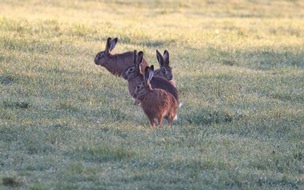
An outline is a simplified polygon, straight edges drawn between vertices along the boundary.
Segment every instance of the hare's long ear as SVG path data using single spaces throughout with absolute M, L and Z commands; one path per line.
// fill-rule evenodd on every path
M 134 50 L 133 55 L 133 62 L 136 66 L 137 58 L 137 52 L 138 51 Z
M 148 65 L 145 69 L 143 76 L 144 82 L 147 83 L 148 81 L 149 75 L 149 71 L 150 69 Z
M 143 59 L 143 53 L 141 50 L 138 54 L 137 59 L 137 63 L 138 65 L 142 63 Z
M 110 36 L 107 40 L 105 50 L 107 52 L 111 51 L 110 50 L 111 44 L 111 40 Z
M 156 54 L 158 62 L 161 68 L 164 64 L 164 59 L 158 50 L 156 50 Z
M 166 49 L 164 52 L 164 57 L 163 55 L 164 61 L 164 65 L 165 63 L 168 67 L 169 65 L 169 53 Z
M 118 41 L 118 38 L 113 38 L 115 39 L 111 40 L 110 47 L 109 48 L 110 52 L 114 49 Z
M 150 68 L 148 71 L 149 76 L 148 77 L 148 81 L 149 83 L 152 79 L 154 75 L 154 67 L 152 64 Z
M 143 53 L 144 52 L 140 51 L 137 56 L 136 65 L 136 71 L 139 73 L 141 73 L 140 69 L 140 65 L 143 61 Z

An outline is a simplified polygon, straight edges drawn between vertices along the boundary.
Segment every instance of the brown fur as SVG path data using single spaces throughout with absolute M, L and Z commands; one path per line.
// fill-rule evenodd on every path
M 157 119 L 158 125 L 162 127 L 162 122 L 163 118 L 167 118 L 168 119 L 171 126 L 173 125 L 173 119 L 175 118 L 177 111 L 178 105 L 177 101 L 173 96 L 173 95 L 169 93 L 164 90 L 155 88 L 156 89 L 152 89 L 150 82 L 153 76 L 153 71 L 149 70 L 149 67 L 147 67 L 146 72 L 146 76 L 149 75 L 149 78 L 145 77 L 145 78 L 144 82 L 138 85 L 135 90 L 135 97 L 139 99 L 141 103 L 141 106 L 144 112 L 148 118 L 152 127 L 154 127 L 155 123 L 155 119 Z
M 105 50 L 98 53 L 95 57 L 94 61 L 96 65 L 99 65 L 104 67 L 111 73 L 116 76 L 121 76 L 123 71 L 127 68 L 133 65 L 133 52 L 130 51 L 119 54 L 111 54 L 112 49 L 113 50 L 117 43 L 118 39 L 116 38 L 112 39 L 108 37 L 106 45 Z M 140 66 L 141 68 L 140 70 L 144 70 L 144 68 L 149 65 L 148 64 L 145 59 Z
M 169 64 L 169 53 L 166 49 L 164 52 L 163 57 L 158 50 L 156 50 L 156 54 L 158 62 L 160 66 L 160 68 L 154 71 L 154 76 L 163 78 L 167 80 L 173 85 L 175 86 L 175 81 L 173 75 L 172 69 Z
M 144 81 L 143 75 L 139 72 L 139 67 L 138 65 L 142 62 L 143 58 L 143 52 L 139 52 L 137 56 L 137 54 L 135 50 L 134 53 L 134 65 L 130 67 L 123 72 L 122 77 L 127 80 L 128 80 L 128 89 L 131 96 L 135 98 L 135 88 Z M 178 93 L 176 88 L 169 82 L 165 79 L 157 77 L 153 77 L 150 83 L 152 87 L 153 88 L 157 88 L 162 89 L 172 94 L 178 102 Z M 154 67 L 152 66 L 151 66 L 152 68 Z

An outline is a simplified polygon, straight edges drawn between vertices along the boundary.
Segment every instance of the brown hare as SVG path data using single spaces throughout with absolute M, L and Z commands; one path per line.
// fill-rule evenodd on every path
M 172 69 L 169 64 L 169 53 L 166 49 L 164 52 L 163 57 L 157 49 L 156 51 L 156 55 L 160 68 L 154 71 L 154 76 L 163 78 L 167 80 L 172 84 L 175 86 L 175 81 L 173 76 Z
M 127 68 L 133 65 L 133 52 L 130 51 L 119 54 L 111 54 L 111 52 L 115 47 L 118 41 L 117 37 L 113 39 L 109 38 L 108 37 L 106 45 L 105 50 L 98 53 L 95 57 L 94 61 L 96 65 L 99 65 L 104 67 L 111 73 L 116 76 L 121 76 L 122 72 Z M 146 61 L 147 60 L 143 60 L 141 67 L 144 68 L 139 70 L 143 70 L 148 65 Z
M 143 75 L 140 73 L 140 69 L 139 65 L 142 65 L 143 59 L 143 53 L 141 50 L 137 55 L 137 51 L 135 49 L 134 54 L 133 65 L 123 71 L 122 77 L 128 81 L 128 89 L 131 96 L 135 98 L 134 94 L 135 90 L 136 87 L 144 81 L 143 79 Z M 173 86 L 170 82 L 165 79 L 158 77 L 153 77 L 149 83 L 151 84 L 152 88 L 159 88 L 164 90 L 172 94 L 178 102 L 178 92 L 175 86 Z M 136 104 L 140 103 L 136 100 L 135 101 L 135 105 Z M 150 69 L 154 69 L 154 65 L 153 67 L 152 65 Z
M 162 122 L 163 118 L 167 118 L 171 126 L 173 125 L 173 120 L 176 116 L 178 105 L 177 101 L 172 94 L 162 89 L 156 88 L 152 88 L 151 85 L 150 81 L 152 80 L 154 73 L 152 66 L 150 67 L 146 67 L 144 75 L 144 81 L 137 86 L 134 93 L 135 97 L 136 98 L 141 102 L 141 106 L 144 112 L 148 118 L 152 127 L 154 127 L 155 123 L 155 119 L 157 120 L 157 124 L 161 127 L 162 127 Z

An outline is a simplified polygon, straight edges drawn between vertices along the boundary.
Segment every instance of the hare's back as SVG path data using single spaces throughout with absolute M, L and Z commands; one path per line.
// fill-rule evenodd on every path
M 176 88 L 177 87 L 175 87 L 168 81 L 162 78 L 158 77 L 153 77 L 151 81 L 150 82 L 152 86 L 153 89 L 157 88 L 162 89 L 172 94 L 177 101 L 179 100 L 178 96 L 178 92 Z

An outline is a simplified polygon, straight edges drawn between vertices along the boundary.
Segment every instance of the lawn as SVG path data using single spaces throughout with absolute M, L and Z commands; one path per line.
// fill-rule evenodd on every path
M 1 0 L 0 5 L 0 189 L 184 189 L 304 189 L 304 2 L 300 0 L 203 0 L 149 0 L 145 1 L 101 0 L 54 1 L 32 0 Z M 149 64 L 158 68 L 155 50 L 168 50 L 176 84 L 183 107 L 178 110 L 178 118 L 171 127 L 165 120 L 163 128 L 150 128 L 148 120 L 139 106 L 134 106 L 127 88 L 127 80 L 111 75 L 105 68 L 93 64 L 95 55 L 104 49 L 107 37 L 118 37 L 118 43 L 112 53 L 141 50 Z

